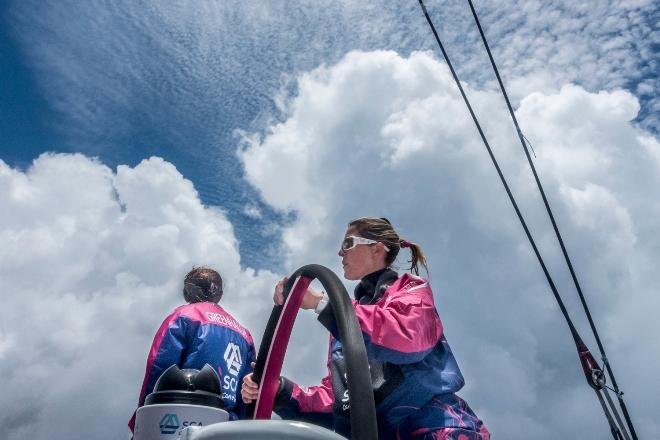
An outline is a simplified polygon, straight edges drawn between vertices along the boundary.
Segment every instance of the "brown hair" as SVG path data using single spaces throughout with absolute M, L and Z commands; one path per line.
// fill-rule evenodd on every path
M 428 268 L 426 259 L 419 245 L 400 238 L 387 218 L 377 218 L 363 217 L 351 221 L 348 225 L 349 228 L 354 228 L 362 237 L 378 241 L 382 243 L 389 248 L 385 261 L 388 267 L 394 262 L 401 248 L 410 248 L 411 254 L 411 266 L 409 270 L 416 275 L 419 275 L 419 264 L 421 264 L 428 274 Z
M 217 302 L 222 298 L 223 290 L 222 279 L 216 270 L 206 267 L 194 267 L 186 276 L 184 280 L 183 295 L 185 300 L 190 303 L 206 301 Z

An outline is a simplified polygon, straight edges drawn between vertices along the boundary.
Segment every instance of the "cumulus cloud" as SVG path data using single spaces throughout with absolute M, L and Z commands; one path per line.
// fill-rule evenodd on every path
M 430 275 L 441 317 L 468 384 L 462 393 L 498 437 L 551 439 L 563 437 L 605 438 L 610 435 L 598 402 L 585 382 L 570 336 L 510 205 L 446 68 L 429 53 L 419 52 L 406 57 L 387 51 L 349 53 L 335 65 L 321 67 L 298 77 L 297 94 L 288 99 L 278 120 L 260 133 L 246 135 L 239 154 L 248 180 L 258 189 L 266 203 L 282 211 L 295 213 L 295 219 L 283 229 L 284 252 L 288 270 L 312 261 L 339 269 L 336 250 L 348 220 L 362 215 L 387 216 L 405 238 L 421 244 L 431 263 Z M 660 361 L 658 345 L 650 336 L 660 330 L 650 313 L 660 305 L 654 292 L 660 280 L 651 266 L 660 259 L 657 189 L 660 185 L 656 138 L 632 124 L 640 105 L 632 94 L 619 90 L 591 92 L 570 83 L 550 93 L 532 93 L 521 98 L 517 115 L 537 154 L 535 161 L 579 276 L 640 436 L 652 438 L 660 433 L 655 416 L 659 407 L 652 391 Z M 596 350 L 523 155 L 506 115 L 493 110 L 482 115 L 482 123 L 580 332 L 592 349 Z M 479 109 L 495 109 L 501 98 L 495 93 L 466 84 L 468 92 Z M 311 351 L 311 342 L 302 341 L 296 348 Z M 300 379 L 310 378 L 297 367 Z
M 446 331 L 468 383 L 462 393 L 499 438 L 608 437 L 604 418 L 580 371 L 570 337 L 447 70 L 427 51 L 405 57 L 389 51 L 351 52 L 338 61 L 299 75 L 292 97 L 284 90 L 280 113 L 261 131 L 246 134 L 238 153 L 248 181 L 258 190 L 267 206 L 288 215 L 292 221 L 281 230 L 285 271 L 316 261 L 339 271 L 336 251 L 347 220 L 362 215 L 387 215 L 405 238 L 421 243 L 431 263 L 431 280 Z M 219 268 L 227 283 L 225 305 L 260 338 L 269 308 L 270 291 L 279 275 L 242 266 L 234 227 L 220 208 L 203 206 L 193 184 L 163 159 L 151 158 L 134 167 L 120 166 L 114 170 L 87 156 L 43 154 L 25 171 L 0 163 L 0 278 L 4 302 L 0 317 L 0 372 L 6 380 L 0 403 L 0 423 L 6 438 L 125 438 L 125 424 L 136 400 L 148 346 L 160 321 L 180 300 L 180 278 L 193 265 L 210 264 Z M 652 312 L 657 309 L 660 204 L 656 201 L 660 177 L 659 140 L 633 125 L 640 106 L 635 97 L 621 89 L 592 92 L 574 84 L 521 97 L 517 114 L 537 154 L 535 161 L 578 270 L 591 308 L 641 437 L 658 437 L 656 390 L 659 346 L 648 338 L 660 330 Z M 595 349 L 507 116 L 490 110 L 482 122 L 583 337 Z M 308 312 L 297 322 L 284 372 L 305 384 L 313 384 L 323 372 L 326 334 Z M 466 88 L 478 109 L 495 109 L 502 99 L 487 89 L 467 82 Z M 259 218 L 260 206 L 247 205 L 246 216 Z M 405 269 L 405 254 L 397 265 Z
M 54 438 L 48 427 L 72 416 L 97 439 L 109 436 L 101 427 L 90 427 L 92 400 L 106 405 L 108 431 L 119 432 L 132 405 L 146 347 L 159 320 L 177 301 L 178 279 L 192 264 L 217 263 L 246 299 L 270 290 L 274 275 L 241 268 L 235 231 L 244 227 L 244 241 L 263 234 L 240 252 L 271 254 L 262 242 L 280 233 L 267 207 L 293 214 L 294 222 L 282 231 L 287 270 L 314 261 L 337 267 L 337 242 L 347 219 L 364 214 L 388 214 L 407 238 L 418 241 L 428 250 L 440 310 L 468 380 L 467 396 L 501 437 L 513 438 L 525 431 L 547 439 L 582 416 L 602 431 L 603 421 L 579 375 L 568 338 L 488 160 L 446 71 L 428 54 L 414 53 L 405 59 L 391 52 L 343 54 L 352 49 L 392 49 L 406 56 L 416 49 L 436 50 L 416 2 L 234 2 L 190 6 L 154 2 L 79 2 L 9 1 L 6 10 L 8 29 L 56 116 L 69 148 L 98 154 L 109 144 L 113 152 L 153 143 L 153 132 L 161 136 L 157 147 L 186 153 L 181 165 L 190 165 L 189 151 L 222 159 L 196 169 L 197 189 L 232 205 L 253 226 L 230 225 L 224 212 L 203 206 L 190 182 L 160 158 L 114 171 L 83 156 L 41 156 L 28 171 L 0 167 L 0 279 L 9 305 L 1 313 L 0 358 L 10 394 L 23 395 L 19 405 L 0 397 L 1 423 L 16 438 Z M 496 58 L 516 103 L 524 131 L 536 149 L 537 163 L 580 273 L 620 382 L 647 437 L 658 436 L 657 408 L 648 392 L 659 362 L 635 335 L 658 333 L 652 315 L 659 244 L 657 195 L 660 148 L 654 135 L 635 128 L 631 118 L 657 131 L 657 38 L 650 1 L 582 3 L 566 1 L 492 1 L 477 5 Z M 491 113 L 484 126 L 563 289 L 570 291 L 535 191 L 493 84 L 474 26 L 463 1 L 427 2 L 480 114 Z M 233 171 L 231 129 L 254 131 L 239 154 L 248 178 L 267 204 L 234 199 L 245 192 L 239 177 L 217 179 L 207 166 Z M 288 370 L 303 381 L 322 371 L 322 358 L 308 342 L 324 336 L 311 318 L 300 323 L 314 338 L 293 337 L 301 356 L 318 356 L 318 370 L 289 359 Z M 284 112 L 262 132 L 260 113 L 275 108 L 271 98 L 283 82 L 282 71 L 297 79 L 294 98 L 282 100 Z M 226 300 L 259 334 L 265 309 L 244 309 L 244 301 Z M 98 392 L 107 391 L 104 400 L 88 394 L 96 371 L 109 371 Z M 82 403 L 74 410 L 57 404 L 63 400 Z M 568 294 L 569 309 L 579 316 L 579 307 Z M 500 405 L 502 395 L 511 396 L 513 406 Z M 548 408 L 572 408 L 546 417 Z M 297 76 L 323 62 L 326 66 Z
M 233 229 L 221 209 L 202 206 L 193 185 L 180 174 L 173 165 L 154 156 L 134 167 L 121 166 L 115 171 L 83 155 L 42 154 L 26 171 L 12 168 L 0 161 L 0 280 L 3 302 L 0 312 L 0 372 L 3 378 L 3 391 L 0 400 L 0 426 L 6 439 L 127 438 L 126 423 L 136 403 L 149 345 L 160 322 L 181 301 L 181 278 L 194 265 L 211 265 L 220 271 L 226 281 L 224 306 L 259 337 L 265 325 L 263 317 L 270 308 L 268 301 L 275 279 L 273 273 L 242 269 Z
M 438 50 L 416 2 L 321 0 L 191 2 L 131 1 L 22 0 L 6 2 L 3 15 L 9 47 L 15 47 L 21 69 L 28 69 L 30 96 L 37 95 L 44 106 L 42 126 L 53 128 L 48 134 L 62 141 L 45 147 L 97 155 L 108 164 L 134 163 L 153 154 L 166 157 L 192 180 L 205 203 L 223 205 L 240 239 L 243 262 L 262 267 L 277 267 L 277 249 L 264 250 L 263 243 L 272 237 L 261 233 L 284 221 L 260 202 L 236 171 L 234 128 L 257 132 L 278 104 L 273 97 L 283 82 L 294 88 L 288 80 L 323 63 L 334 65 L 350 50 L 390 49 L 406 56 L 416 50 Z M 515 103 L 532 92 L 555 93 L 563 84 L 573 82 L 592 92 L 624 87 L 639 96 L 642 107 L 637 120 L 657 134 L 658 120 L 657 32 L 652 0 L 628 1 L 608 0 L 590 4 L 572 1 L 493 0 L 476 4 L 493 52 Z M 430 0 L 426 3 L 461 77 L 483 90 L 496 85 L 467 4 L 462 0 Z M 406 142 L 396 146 L 399 158 L 423 144 Z M 400 116 L 392 115 L 390 131 L 410 122 Z M 27 164 L 33 157 L 19 153 L 20 160 Z M 263 215 L 259 216 L 245 205 L 255 206 Z M 13 147 L 26 151 L 20 141 Z

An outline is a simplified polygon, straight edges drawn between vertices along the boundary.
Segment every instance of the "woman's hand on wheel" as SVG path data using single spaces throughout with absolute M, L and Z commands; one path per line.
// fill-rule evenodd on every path
M 323 296 L 323 294 L 312 289 L 308 288 L 302 300 L 300 307 L 302 309 L 315 309 Z
M 322 293 L 308 287 L 301 302 L 300 309 L 315 309 L 319 302 L 323 296 Z M 275 287 L 273 298 L 275 305 L 282 305 L 284 302 L 284 287 L 288 280 L 288 277 L 285 277 L 277 283 Z
M 284 287 L 287 281 L 288 281 L 288 277 L 285 277 L 277 283 L 274 290 L 274 294 L 273 299 L 275 304 L 278 305 L 282 305 L 284 302 Z
M 243 383 L 241 389 L 241 393 L 242 399 L 245 404 L 249 404 L 256 400 L 258 395 L 259 387 L 257 383 L 252 380 L 253 375 L 254 374 L 250 373 L 243 377 Z

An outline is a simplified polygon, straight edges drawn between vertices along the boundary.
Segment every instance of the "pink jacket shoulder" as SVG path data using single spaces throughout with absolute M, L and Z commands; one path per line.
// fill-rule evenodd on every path
M 181 316 L 185 316 L 202 324 L 210 324 L 217 325 L 229 328 L 240 334 L 249 344 L 253 345 L 254 341 L 249 331 L 244 327 L 230 314 L 217 304 L 209 302 L 199 302 L 197 303 L 186 304 L 176 308 L 172 315 Z

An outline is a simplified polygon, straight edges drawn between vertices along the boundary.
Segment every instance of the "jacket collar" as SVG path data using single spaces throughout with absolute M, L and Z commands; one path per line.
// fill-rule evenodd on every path
M 394 271 L 388 268 L 385 268 L 371 273 L 362 278 L 359 284 L 355 287 L 354 296 L 359 304 L 373 304 L 381 298 L 387 288 L 398 278 L 398 274 Z

